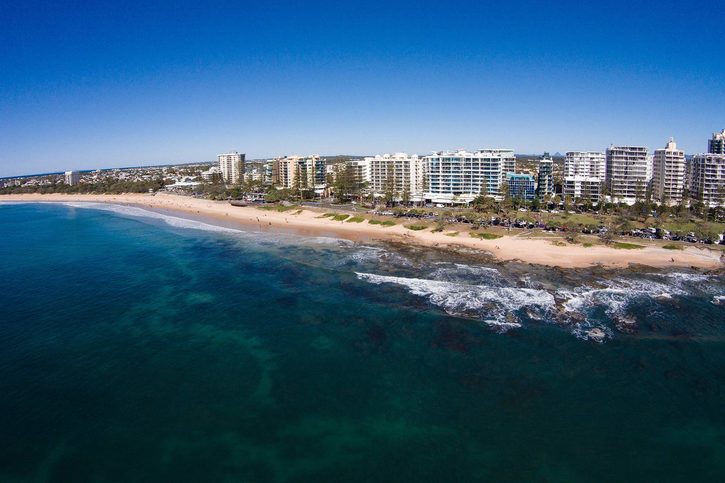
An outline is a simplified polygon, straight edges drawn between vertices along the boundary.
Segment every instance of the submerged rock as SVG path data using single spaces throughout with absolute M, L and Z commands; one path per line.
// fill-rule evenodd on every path
M 621 332 L 625 333 L 630 334 L 636 333 L 638 328 L 636 320 L 632 317 L 628 316 L 617 316 L 615 319 L 615 325 L 617 329 Z
M 602 329 L 598 328 L 593 328 L 586 332 L 587 337 L 592 340 L 596 342 L 603 342 L 606 337 L 606 334 Z

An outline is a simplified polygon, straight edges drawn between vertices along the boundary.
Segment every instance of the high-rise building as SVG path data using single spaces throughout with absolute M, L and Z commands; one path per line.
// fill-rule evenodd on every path
M 573 151 L 566 153 L 564 165 L 564 177 L 573 177 L 577 176 L 598 178 L 602 180 L 605 178 L 605 154 L 602 152 L 581 152 Z
M 65 183 L 66 184 L 72 186 L 80 183 L 81 173 L 78 171 L 67 171 L 64 173 Z
M 507 179 L 509 198 L 518 199 L 528 201 L 532 201 L 535 196 L 535 181 L 533 176 L 528 174 L 518 174 L 510 172 L 506 173 L 506 181 Z
M 721 132 L 717 133 L 713 133 L 712 138 L 708 142 L 708 153 L 715 154 L 725 154 L 725 128 Z
M 348 169 L 352 178 L 352 182 L 357 184 L 362 187 L 365 186 L 369 186 L 371 182 L 370 157 L 363 159 L 352 159 L 347 161 L 345 169 Z
M 685 183 L 686 171 L 684 151 L 678 150 L 673 138 L 672 137 L 663 149 L 656 149 L 653 158 L 653 164 L 652 193 L 655 200 L 661 203 L 673 204 L 681 202 Z
M 413 201 L 419 201 L 422 197 L 424 185 L 424 160 L 417 155 L 409 155 L 405 153 L 396 153 L 392 155 L 388 154 L 365 158 L 363 163 L 367 163 L 368 175 L 370 182 L 370 189 L 374 196 L 381 197 L 391 193 L 395 200 L 400 200 L 406 198 Z
M 567 197 L 571 200 L 588 201 L 596 204 L 600 200 L 601 186 L 605 178 L 605 154 L 602 152 L 584 152 L 572 151 L 566 153 L 564 168 L 564 176 L 562 188 L 563 196 Z
M 598 203 L 600 200 L 601 190 L 603 179 L 597 177 L 585 176 L 570 176 L 564 178 L 563 182 L 562 191 L 563 196 L 574 202 L 588 201 L 592 203 Z
M 553 167 L 553 161 L 546 152 L 544 156 L 539 162 L 537 180 L 537 188 L 536 193 L 539 198 L 542 199 L 547 196 L 554 196 L 554 190 Z
M 492 149 L 487 149 L 472 153 L 464 151 L 450 152 L 438 152 L 424 158 L 426 179 L 425 199 L 435 203 L 452 204 L 459 203 L 463 204 L 469 203 L 481 195 L 488 195 L 501 200 L 501 186 L 505 178 L 506 168 L 515 167 L 515 158 L 512 150 Z
M 241 182 L 243 178 L 244 170 L 245 154 L 240 154 L 236 152 L 231 152 L 233 153 L 219 154 L 217 157 L 224 182 L 232 184 L 237 184 Z
M 692 160 L 692 178 L 690 181 L 690 191 L 691 197 L 706 204 L 707 206 L 712 207 L 722 206 L 725 202 L 725 154 L 717 154 L 709 153 L 695 155 Z
M 651 161 L 646 147 L 636 146 L 616 146 L 612 145 L 606 151 L 606 173 L 605 184 L 612 201 L 633 204 L 639 199 L 644 199 L 651 171 Z
M 304 157 L 295 155 L 274 159 L 272 167 L 272 183 L 275 185 L 285 189 L 290 189 L 313 190 L 318 193 L 323 192 L 326 185 L 325 178 L 326 173 L 325 160 L 316 155 L 312 155 Z

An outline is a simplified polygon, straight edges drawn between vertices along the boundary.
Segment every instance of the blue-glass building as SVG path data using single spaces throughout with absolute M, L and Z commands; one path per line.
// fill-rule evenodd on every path
M 535 181 L 533 176 L 526 174 L 509 173 L 506 174 L 508 186 L 509 196 L 512 198 L 521 199 L 527 201 L 532 201 L 535 196 Z

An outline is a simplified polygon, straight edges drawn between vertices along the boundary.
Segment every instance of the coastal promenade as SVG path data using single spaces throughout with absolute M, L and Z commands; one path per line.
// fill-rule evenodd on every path
M 400 219 L 395 226 L 339 221 L 323 216 L 322 212 L 304 208 L 282 212 L 251 207 L 233 206 L 226 202 L 206 200 L 171 194 L 159 193 L 154 194 L 92 195 L 35 194 L 1 195 L 0 202 L 16 201 L 27 202 L 90 202 L 129 205 L 155 210 L 164 210 L 194 217 L 204 217 L 217 220 L 227 226 L 237 226 L 242 229 L 275 232 L 286 232 L 309 236 L 330 236 L 356 241 L 371 241 L 376 240 L 403 243 L 449 250 L 471 249 L 488 253 L 502 261 L 515 260 L 535 264 L 565 268 L 580 268 L 598 265 L 609 268 L 623 268 L 632 264 L 660 267 L 682 266 L 709 269 L 718 269 L 723 267 L 720 257 L 723 251 L 702 247 L 687 246 L 680 250 L 667 250 L 652 243 L 638 250 L 626 250 L 597 245 L 586 247 L 581 244 L 555 244 L 550 240 L 509 236 L 488 240 L 470 236 L 467 227 L 452 225 L 440 233 L 427 230 L 413 231 L 400 224 Z

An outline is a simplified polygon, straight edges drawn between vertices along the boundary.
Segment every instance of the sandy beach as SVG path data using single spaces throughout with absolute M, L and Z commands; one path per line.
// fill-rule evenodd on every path
M 53 202 L 97 202 L 140 206 L 156 210 L 166 210 L 222 220 L 226 224 L 238 224 L 241 228 L 265 231 L 284 231 L 310 236 L 331 236 L 357 241 L 370 241 L 377 240 L 398 242 L 445 249 L 473 249 L 488 253 L 503 261 L 516 260 L 529 263 L 566 268 L 587 267 L 597 265 L 613 268 L 622 268 L 633 264 L 657 267 L 682 266 L 710 269 L 717 269 L 723 266 L 720 260 L 721 251 L 700 246 L 688 246 L 681 250 L 667 250 L 650 243 L 643 249 L 629 250 L 616 249 L 600 245 L 585 247 L 579 244 L 555 245 L 550 240 L 505 236 L 491 241 L 471 237 L 465 228 L 451 227 L 437 234 L 429 230 L 415 231 L 405 228 L 400 221 L 394 226 L 386 227 L 365 222 L 355 223 L 336 221 L 321 216 L 321 212 L 308 209 L 280 212 L 260 209 L 256 207 L 235 207 L 226 202 L 205 200 L 165 193 L 152 194 L 95 195 L 29 194 L 0 196 L 0 201 Z M 445 234 L 454 231 L 460 231 L 454 238 Z

